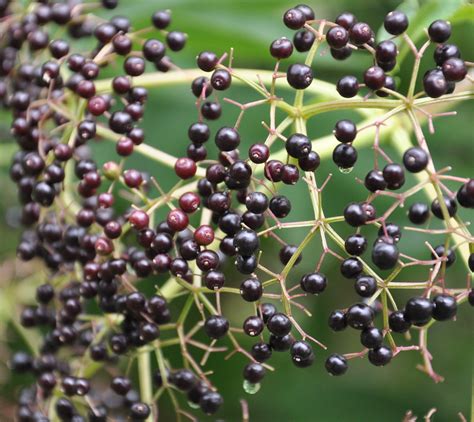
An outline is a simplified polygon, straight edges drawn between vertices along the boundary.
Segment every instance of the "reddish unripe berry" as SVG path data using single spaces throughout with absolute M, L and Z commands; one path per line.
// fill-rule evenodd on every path
M 185 230 L 189 223 L 189 219 L 185 212 L 179 209 L 174 209 L 168 213 L 167 220 L 167 222 L 170 228 L 175 231 L 180 231 Z
M 195 230 L 194 235 L 194 240 L 200 245 L 206 246 L 212 243 L 214 239 L 215 234 L 213 229 L 211 226 L 207 225 L 201 225 Z
M 142 174 L 137 170 L 131 169 L 124 172 L 123 178 L 126 185 L 131 188 L 137 188 L 142 184 L 143 180 Z
M 144 228 L 148 227 L 149 223 L 149 217 L 147 213 L 143 211 L 139 210 L 133 210 L 129 217 L 129 221 L 132 226 L 138 230 L 144 229 Z
M 187 213 L 192 213 L 196 211 L 199 207 L 200 205 L 200 198 L 196 193 L 192 192 L 187 192 L 182 195 L 179 199 L 179 205 L 182 210 Z
M 195 162 L 191 159 L 186 157 L 182 157 L 177 160 L 174 167 L 176 174 L 182 179 L 187 179 L 191 178 L 195 175 L 197 170 L 197 166 Z

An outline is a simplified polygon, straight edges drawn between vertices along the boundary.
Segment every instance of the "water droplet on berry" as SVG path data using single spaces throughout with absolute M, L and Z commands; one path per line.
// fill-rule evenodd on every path
M 344 174 L 348 174 L 352 172 L 353 168 L 354 167 L 345 168 L 343 167 L 339 167 L 339 171 Z
M 250 381 L 244 380 L 243 384 L 243 388 L 246 393 L 251 394 L 256 394 L 260 389 L 260 383 L 252 383 L 248 382 Z

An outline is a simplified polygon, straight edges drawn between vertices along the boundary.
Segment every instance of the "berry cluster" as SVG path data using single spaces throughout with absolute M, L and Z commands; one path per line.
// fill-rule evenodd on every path
M 322 267 L 329 261 L 338 262 L 342 278 L 351 279 L 360 301 L 330 314 L 329 325 L 335 332 L 350 327 L 360 331 L 361 352 L 328 355 L 325 366 L 330 375 L 344 375 L 350 358 L 367 355 L 372 365 L 385 366 L 401 351 L 420 350 L 427 373 L 437 381 L 423 337 L 434 321 L 453 320 L 460 302 L 474 303 L 472 288 L 448 288 L 446 271 L 460 254 L 474 272 L 474 255 L 465 250 L 474 240 L 457 214 L 457 207 L 474 209 L 474 180 L 448 175 L 446 170 L 436 170 L 416 112 L 434 118 L 424 108 L 434 97 L 447 102 L 470 98 L 469 92 L 454 93 L 455 84 L 470 77 L 456 45 L 446 43 L 452 31 L 448 22 L 437 20 L 428 27 L 429 40 L 418 51 L 406 33 L 409 19 L 397 10 L 386 15 L 383 26 L 392 37 L 376 43 L 373 29 L 350 13 L 341 14 L 332 22 L 317 18 L 309 6 L 299 5 L 283 14 L 283 23 L 296 32 L 292 41 L 284 37 L 271 42 L 270 53 L 276 60 L 269 87 L 259 77 L 232 68 L 233 57 L 203 50 L 196 58 L 198 70 L 181 71 L 166 53 L 184 49 L 186 34 L 170 30 L 171 12 L 161 10 L 152 15 L 149 31 L 134 31 L 128 19 L 119 15 L 104 22 L 88 12 L 97 4 L 36 1 L 23 13 L 16 12 L 19 2 L 0 2 L 0 12 L 7 25 L 0 49 L 0 100 L 13 116 L 11 131 L 20 149 L 11 166 L 11 177 L 18 187 L 24 230 L 16 252 L 21 260 L 41 259 L 50 274 L 36 289 L 37 304 L 23 308 L 21 327 L 39 329 L 44 336 L 34 355 L 21 351 L 12 357 L 12 370 L 34 374 L 36 384 L 20 393 L 18 421 L 75 420 L 103 421 L 126 414 L 133 420 L 150 420 L 157 412 L 153 401 L 166 391 L 177 407 L 176 391 L 183 393 L 190 406 L 212 415 L 224 403 L 204 368 L 210 353 L 226 352 L 225 339 L 233 346 L 229 356 L 239 352 L 249 361 L 242 369 L 245 391 L 255 394 L 267 372 L 273 352 L 285 352 L 298 368 L 310 367 L 316 360 L 313 344 L 326 350 L 326 346 L 303 330 L 293 311 L 310 312 L 297 299 L 323 293 L 330 282 Z M 331 149 L 334 166 L 347 175 L 357 163 L 356 143 L 367 144 L 369 130 L 375 130 L 375 163 L 362 182 L 369 194 L 364 200 L 351 199 L 339 216 L 326 217 L 321 200 L 331 176 L 320 179 L 318 168 L 326 156 L 307 132 L 306 120 L 326 110 L 378 108 L 390 110 L 362 124 L 344 118 L 335 123 L 333 134 L 338 144 Z M 145 143 L 146 134 L 139 126 L 147 104 L 148 88 L 166 79 L 165 72 L 180 74 L 183 81 L 191 81 L 190 94 L 196 96 L 197 120 L 189 126 L 186 154 L 178 159 Z M 363 73 L 363 84 L 354 76 L 345 76 L 333 87 L 327 104 L 304 104 L 304 91 L 318 89 L 312 68 L 317 48 L 326 42 L 334 59 L 343 61 L 358 51 L 373 55 L 373 64 Z M 429 256 L 418 260 L 398 250 L 403 228 L 389 221 L 395 209 L 429 186 L 435 188 L 429 202 L 410 202 L 407 219 L 423 234 L 443 233 L 444 243 L 428 247 Z M 401 163 L 394 162 L 382 148 L 380 136 L 384 123 L 405 112 L 413 126 L 417 141 L 400 143 Z M 242 110 L 235 125 L 223 125 L 212 135 L 210 123 L 222 117 L 222 107 L 217 94 L 236 84 L 246 84 L 262 97 L 246 104 L 223 98 Z M 263 106 L 271 108 L 266 139 L 241 152 L 239 130 L 246 109 Z M 132 154 L 142 154 L 174 170 L 178 183 L 166 193 L 156 178 L 125 165 Z M 394 76 L 387 74 L 396 67 L 400 40 L 409 44 L 415 55 L 415 69 L 407 96 L 397 91 Z M 305 182 L 314 212 L 314 220 L 286 222 L 295 204 L 279 189 Z M 303 250 L 319 234 L 324 253 L 314 261 L 315 269 L 292 284 L 290 273 L 303 259 Z M 232 313 L 221 304 L 221 295 L 238 294 L 251 310 L 239 327 L 231 327 Z M 95 138 L 115 142 L 117 158 L 100 165 L 95 161 L 89 145 Z M 425 50 L 435 42 L 434 59 L 437 67 L 423 75 L 423 91 L 415 94 L 418 66 Z M 261 259 L 263 238 L 273 239 L 280 244 L 278 269 L 264 265 Z M 426 282 L 395 282 L 400 271 L 415 265 L 429 269 Z M 287 244 L 276 231 L 304 227 L 310 230 L 299 245 Z M 420 329 L 420 345 L 397 346 L 393 334 Z M 287 103 L 274 93 L 282 78 L 296 91 L 294 104 Z M 392 293 L 393 289 L 417 289 L 421 291 L 398 309 Z M 112 376 L 102 372 L 110 387 L 104 391 L 94 388 L 94 372 L 113 366 Z M 113 79 L 99 79 L 102 70 L 117 61 L 123 67 Z M 307 53 L 305 61 L 279 70 L 294 51 Z M 128 370 L 135 359 L 139 362 L 140 392 L 136 390 Z M 167 352 L 177 346 L 183 359 L 182 367 L 172 368 Z M 92 46 L 88 53 L 71 51 L 76 38 L 85 38 Z M 242 277 L 236 286 L 224 267 L 228 260 Z M 248 352 L 239 342 L 237 332 L 256 339 Z M 355 229 L 344 240 L 333 227 L 337 223 Z M 140 280 L 155 280 L 156 294 L 146 294 Z M 66 28 L 68 40 L 52 37 L 57 26 Z M 434 218 L 446 224 L 437 231 L 426 225 Z M 208 158 L 208 142 L 212 137 L 218 153 Z M 395 201 L 381 214 L 380 197 Z M 115 9 L 117 0 L 101 0 L 102 8 Z M 118 195 L 126 196 L 130 206 L 120 211 Z M 205 353 L 199 363 L 190 350 L 191 346 Z M 400 190 L 413 176 L 418 182 L 404 192 Z M 187 323 L 192 310 L 200 317 L 195 325 Z M 277 126 L 276 108 L 288 116 Z M 179 313 L 174 316 L 169 302 L 180 302 Z M 458 183 L 457 195 L 446 186 L 446 182 Z M 165 217 L 157 222 L 158 211 L 168 207 Z M 150 355 L 156 356 L 157 368 L 151 369 Z M 143 38 L 144 32 L 153 32 L 157 38 Z M 194 338 L 202 330 L 207 340 Z M 361 88 L 368 89 L 365 97 L 358 96 Z M 151 64 L 157 73 L 144 73 Z M 362 256 L 368 251 L 370 262 Z

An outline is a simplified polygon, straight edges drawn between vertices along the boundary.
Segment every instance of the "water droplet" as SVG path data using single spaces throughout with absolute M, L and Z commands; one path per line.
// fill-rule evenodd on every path
M 344 174 L 348 174 L 352 172 L 353 168 L 354 167 L 345 168 L 343 167 L 339 167 L 339 171 Z
M 200 408 L 199 404 L 191 402 L 191 401 L 186 402 L 188 403 L 189 407 L 193 408 L 191 409 L 196 409 Z
M 245 380 L 244 380 L 243 384 L 243 388 L 246 393 L 251 394 L 256 394 L 260 389 L 260 383 L 250 383 L 249 381 Z

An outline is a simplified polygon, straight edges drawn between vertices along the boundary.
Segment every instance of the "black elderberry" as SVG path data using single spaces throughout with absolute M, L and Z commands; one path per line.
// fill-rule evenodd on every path
M 397 248 L 394 244 L 388 243 L 384 241 L 376 243 L 373 248 L 372 253 L 372 260 L 377 267 L 384 270 L 390 269 L 394 267 L 398 262 L 399 252 Z
M 256 384 L 260 382 L 264 377 L 266 372 L 265 368 L 260 364 L 258 363 L 251 362 L 245 366 L 243 372 L 243 376 L 245 380 L 252 384 Z
M 426 325 L 431 319 L 434 306 L 432 301 L 430 299 L 422 297 L 414 297 L 409 300 L 406 304 L 404 314 L 407 321 L 415 325 L 420 326 Z
M 443 198 L 446 210 L 449 217 L 453 217 L 456 214 L 457 210 L 457 205 L 456 201 L 452 198 L 445 196 Z M 440 219 L 444 219 L 444 212 L 442 207 L 438 199 L 437 198 L 432 201 L 431 206 L 431 210 L 434 215 L 438 218 Z
M 333 133 L 337 140 L 341 142 L 346 143 L 352 142 L 355 138 L 357 134 L 357 129 L 355 123 L 350 120 L 344 119 L 346 120 L 339 120 L 336 124 Z
M 351 306 L 347 311 L 346 318 L 347 324 L 353 328 L 361 330 L 371 325 L 374 318 L 374 312 L 371 307 L 363 303 L 359 303 Z
M 408 211 L 408 217 L 411 222 L 418 225 L 425 223 L 428 220 L 429 216 L 429 208 L 427 204 L 418 202 L 411 205 Z
M 389 34 L 394 35 L 399 35 L 406 31 L 408 27 L 409 23 L 407 16 L 403 12 L 397 11 L 390 11 L 386 16 L 384 20 L 384 25 L 385 29 Z
M 423 78 L 423 85 L 425 93 L 430 97 L 437 98 L 447 93 L 448 87 L 448 83 L 442 71 L 437 69 L 426 72 Z
M 348 367 L 347 361 L 344 356 L 337 354 L 332 354 L 327 358 L 325 363 L 325 367 L 329 374 L 334 376 L 338 376 L 342 375 L 347 371 Z
M 328 319 L 328 324 L 330 328 L 334 331 L 340 331 L 344 330 L 347 326 L 347 322 L 346 315 L 343 311 L 339 310 L 334 310 L 330 315 Z
M 347 252 L 351 255 L 354 255 L 359 256 L 363 254 L 366 249 L 367 245 L 367 241 L 365 237 L 360 234 L 356 234 L 349 236 L 345 241 L 345 248 Z
M 390 329 L 394 332 L 401 333 L 403 333 L 409 330 L 411 326 L 411 323 L 407 320 L 405 316 L 405 312 L 401 310 L 400 310 L 392 312 L 389 316 L 389 325 Z
M 287 71 L 287 78 L 288 84 L 292 87 L 296 89 L 305 89 L 312 83 L 313 79 L 313 73 L 310 67 L 306 65 L 302 64 L 292 64 Z
M 357 95 L 359 88 L 359 84 L 355 76 L 345 76 L 338 80 L 336 89 L 341 96 L 347 98 L 351 98 Z
M 314 360 L 314 355 L 313 350 L 311 346 L 308 342 L 304 341 L 295 341 L 291 346 L 290 350 L 290 354 L 292 358 L 293 363 L 298 367 L 303 368 L 311 366 Z
M 369 350 L 368 356 L 369 362 L 376 366 L 383 366 L 389 363 L 391 360 L 393 356 L 391 349 L 385 346 L 381 346 L 374 349 Z
M 283 17 L 283 21 L 285 25 L 289 28 L 294 30 L 302 28 L 305 23 L 307 19 L 305 14 L 302 10 L 295 8 L 286 11 Z
M 246 334 L 253 337 L 261 334 L 264 328 L 264 323 L 260 317 L 256 316 L 251 316 L 247 318 L 246 319 L 243 324 L 243 329 Z
M 310 153 L 312 146 L 309 138 L 305 135 L 298 133 L 296 133 L 287 138 L 285 145 L 286 150 L 291 157 L 297 158 L 301 158 L 306 156 Z
M 371 349 L 381 347 L 383 340 L 383 334 L 381 330 L 375 327 L 368 327 L 361 331 L 360 340 L 363 346 Z
M 282 337 L 290 333 L 292 327 L 292 323 L 288 316 L 282 313 L 276 312 L 268 319 L 267 323 L 267 327 L 271 333 L 277 336 Z
M 334 162 L 339 168 L 344 169 L 351 169 L 356 162 L 358 157 L 357 150 L 352 145 L 346 144 L 337 145 L 333 151 L 332 157 Z
M 227 70 L 223 69 L 218 69 L 213 72 L 213 73 L 210 80 L 213 88 L 219 91 L 225 90 L 229 88 L 231 84 L 232 80 L 232 76 L 231 75 Z
M 301 30 L 297 32 L 296 32 L 293 38 L 293 43 L 296 50 L 300 52 L 306 52 L 310 50 L 315 40 L 315 36 L 311 31 L 304 29 Z
M 240 289 L 240 293 L 242 297 L 245 301 L 252 302 L 256 301 L 260 299 L 263 293 L 263 289 L 262 284 L 257 278 L 249 278 L 241 283 Z
M 362 204 L 354 203 L 350 203 L 352 204 L 347 205 L 344 211 L 344 218 L 346 222 L 350 225 L 354 227 L 358 227 L 364 225 L 367 221 L 367 214 Z
M 223 316 L 217 315 L 212 315 L 206 319 L 204 326 L 204 330 L 209 337 L 213 339 L 218 339 L 224 336 L 227 332 L 229 328 L 229 322 Z
M 413 173 L 417 173 L 425 169 L 428 164 L 429 160 L 428 155 L 426 151 L 419 147 L 412 147 L 405 152 L 403 156 L 403 161 L 405 168 L 409 171 Z
M 291 56 L 293 50 L 293 46 L 290 40 L 284 37 L 282 37 L 272 42 L 270 46 L 270 53 L 274 58 L 279 59 L 285 59 Z
M 261 342 L 253 345 L 251 350 L 251 354 L 253 358 L 257 360 L 259 362 L 263 362 L 269 359 L 271 359 L 270 358 L 272 354 L 272 350 L 269 344 Z
M 326 40 L 330 47 L 334 49 L 340 49 L 346 46 L 346 45 L 349 40 L 349 33 L 344 27 L 340 26 L 335 26 L 330 28 L 326 34 Z
M 272 213 L 278 218 L 283 218 L 287 216 L 290 212 L 292 207 L 290 202 L 287 197 L 286 197 L 282 195 L 278 195 L 273 197 L 270 201 L 269 207 Z
M 447 41 L 451 35 L 451 24 L 444 20 L 436 20 L 429 25 L 428 32 L 430 39 L 434 42 L 439 43 L 443 43 Z
M 327 279 L 325 275 L 319 272 L 315 272 L 306 274 L 301 278 L 300 283 L 301 289 L 306 292 L 312 294 L 320 294 L 326 289 L 327 285 Z
M 445 294 L 441 294 L 436 296 L 432 298 L 433 304 L 433 310 L 432 314 L 434 319 L 439 321 L 443 321 L 451 319 L 455 317 L 457 312 L 457 304 L 456 300 L 453 296 Z
M 376 292 L 377 288 L 377 283 L 373 276 L 365 275 L 361 275 L 357 277 L 357 278 L 354 284 L 355 292 L 360 296 L 364 298 L 368 298 L 372 296 Z
M 340 270 L 342 275 L 346 278 L 355 278 L 359 276 L 362 272 L 363 268 L 361 261 L 357 258 L 347 258 L 341 262 Z
M 200 400 L 199 404 L 202 411 L 207 414 L 213 414 L 217 412 L 217 411 L 223 403 L 223 399 L 221 395 L 216 392 L 210 391 L 203 395 Z

